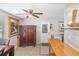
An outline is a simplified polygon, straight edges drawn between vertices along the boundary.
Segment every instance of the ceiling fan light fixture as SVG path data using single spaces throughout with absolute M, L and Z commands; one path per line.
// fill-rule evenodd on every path
M 31 9 L 29 9 L 29 13 L 33 13 L 33 10 Z
M 24 11 L 29 14 L 27 15 L 30 17 L 35 16 L 33 17 L 39 18 L 39 14 L 40 15 L 44 14 L 39 12 L 35 13 L 32 9 L 25 10 L 24 8 L 23 11 Z

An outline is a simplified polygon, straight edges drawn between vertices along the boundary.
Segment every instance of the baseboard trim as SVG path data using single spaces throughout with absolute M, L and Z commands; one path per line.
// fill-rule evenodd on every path
M 44 46 L 48 46 L 48 43 L 41 43 L 43 47 Z

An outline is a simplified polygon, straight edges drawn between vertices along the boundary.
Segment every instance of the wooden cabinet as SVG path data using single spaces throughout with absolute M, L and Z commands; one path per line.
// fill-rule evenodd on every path
M 19 34 L 20 46 L 28 46 L 32 45 L 35 46 L 36 42 L 36 26 L 34 25 L 21 25 L 19 28 Z

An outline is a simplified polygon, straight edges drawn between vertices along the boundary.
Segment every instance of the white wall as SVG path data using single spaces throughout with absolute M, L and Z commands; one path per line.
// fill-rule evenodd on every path
M 65 30 L 64 34 L 65 32 L 64 37 L 65 38 L 64 41 L 66 43 L 78 51 L 79 51 L 79 31 L 73 30 Z

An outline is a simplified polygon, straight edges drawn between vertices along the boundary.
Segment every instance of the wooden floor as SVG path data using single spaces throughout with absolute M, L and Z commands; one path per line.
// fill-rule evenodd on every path
M 55 54 L 56 56 L 79 56 L 79 52 L 74 49 L 68 45 L 59 40 L 59 39 L 49 39 L 49 42 L 48 43 L 49 43 L 49 48 L 53 51 L 55 52 L 52 55 L 54 55 Z M 49 55 L 52 53 L 49 53 Z M 49 51 L 50 52 L 50 51 Z

